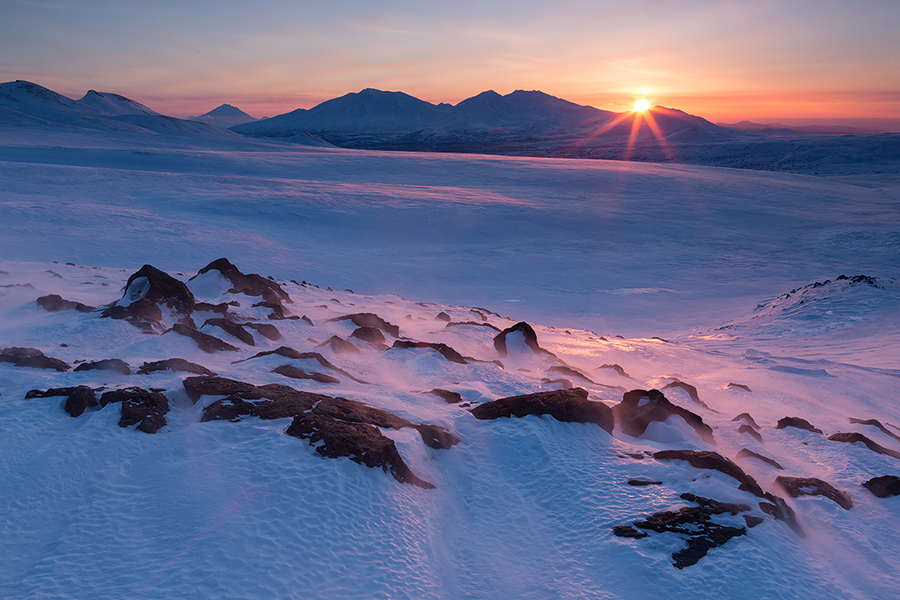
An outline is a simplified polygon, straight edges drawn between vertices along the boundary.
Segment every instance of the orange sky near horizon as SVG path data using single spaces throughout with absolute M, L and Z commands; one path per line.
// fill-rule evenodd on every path
M 490 88 L 504 95 L 517 89 L 535 90 L 605 110 L 628 111 L 638 97 L 715 121 L 866 118 L 900 119 L 900 1 L 873 0 L 856 6 L 834 0 L 761 0 L 752 4 L 735 0 L 659 0 L 625 3 L 598 0 L 561 0 L 552 6 L 533 0 L 481 2 L 461 0 L 451 5 L 432 5 L 406 0 L 387 0 L 376 4 L 355 0 L 329 2 L 263 0 L 253 5 L 226 0 L 136 2 L 99 0 L 7 0 L 0 23 L 0 80 L 27 79 L 77 99 L 89 89 L 124 94 L 162 113 L 183 117 L 201 114 L 227 102 L 257 117 L 276 115 L 369 87 L 407 93 L 427 101 L 456 103 Z

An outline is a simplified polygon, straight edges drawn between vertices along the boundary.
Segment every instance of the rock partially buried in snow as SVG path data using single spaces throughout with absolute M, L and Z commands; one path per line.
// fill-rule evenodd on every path
M 683 460 L 689 462 L 694 468 L 716 470 L 725 474 L 740 482 L 738 489 L 749 492 L 760 497 L 767 496 L 755 479 L 745 473 L 738 465 L 715 452 L 705 451 L 679 450 L 665 450 L 654 453 L 653 457 L 657 460 Z
M 71 368 L 70 365 L 61 360 L 47 356 L 40 350 L 33 348 L 11 347 L 0 350 L 0 363 L 11 363 L 17 367 L 26 367 L 42 369 L 51 369 L 62 372 L 67 371 Z
M 50 313 L 54 313 L 73 309 L 83 313 L 93 312 L 96 308 L 84 304 L 64 299 L 58 295 L 52 294 L 37 298 L 36 304 Z
M 272 370 L 272 372 L 294 379 L 303 379 L 316 381 L 322 383 L 341 383 L 337 378 L 325 374 L 305 371 L 291 365 L 281 365 Z
M 238 348 L 219 339 L 211 335 L 199 331 L 187 325 L 178 323 L 173 326 L 171 331 L 177 334 L 190 338 L 195 341 L 200 349 L 207 353 L 214 353 L 220 351 L 238 351 Z
M 137 374 L 148 374 L 156 371 L 169 370 L 173 372 L 184 372 L 193 373 L 199 375 L 214 375 L 214 373 L 201 365 L 179 358 L 172 358 L 163 360 L 145 363 L 137 370 Z
M 806 430 L 815 433 L 822 434 L 823 432 L 804 419 L 799 417 L 784 417 L 777 422 L 776 429 L 783 429 L 790 427 Z
M 588 392 L 580 387 L 563 390 L 557 390 L 504 398 L 482 404 L 470 410 L 472 415 L 481 420 L 487 420 L 514 416 L 519 418 L 529 415 L 548 415 L 562 422 L 593 423 L 611 434 L 615 424 L 612 410 L 605 404 L 588 400 Z
M 860 443 L 864 444 L 868 449 L 874 452 L 900 459 L 900 452 L 884 447 L 865 436 L 859 433 L 837 433 L 828 437 L 827 440 L 855 444 Z
M 727 513 L 734 515 L 752 510 L 749 505 L 724 503 L 685 492 L 680 498 L 701 505 L 696 507 L 683 507 L 676 511 L 666 511 L 655 513 L 642 520 L 633 522 L 635 527 L 660 533 L 669 532 L 687 536 L 688 547 L 672 554 L 673 566 L 680 569 L 697 564 L 711 549 L 721 546 L 734 537 L 746 535 L 746 529 L 726 526 L 712 520 L 712 516 Z M 620 537 L 640 538 L 645 536 L 635 535 L 636 530 L 628 526 L 617 526 L 613 532 Z
M 351 400 L 296 390 L 287 386 L 272 384 L 260 386 L 219 377 L 194 377 L 184 380 L 184 387 L 190 398 L 196 402 L 202 395 L 226 395 L 225 399 L 216 401 L 206 407 L 201 421 L 220 420 L 238 421 L 241 416 L 254 416 L 264 419 L 294 418 L 285 434 L 309 440 L 319 454 L 330 458 L 347 457 L 355 462 L 371 467 L 380 467 L 400 482 L 431 489 L 435 486 L 416 476 L 403 461 L 392 440 L 381 433 L 378 428 L 398 429 L 408 427 L 418 430 L 424 444 L 436 449 L 448 449 L 460 441 L 443 428 L 433 425 L 415 424 L 388 412 Z
M 883 498 L 900 495 L 900 477 L 892 475 L 884 475 L 886 476 L 876 477 L 871 479 L 861 484 L 865 487 L 874 495 L 879 498 Z
M 441 355 L 442 357 L 451 362 L 464 365 L 468 364 L 462 355 L 458 352 L 445 344 L 441 343 L 416 342 L 404 340 L 396 340 L 391 349 L 430 349 Z
M 446 402 L 450 404 L 460 403 L 463 399 L 459 393 L 439 388 L 436 388 L 424 393 L 436 395 L 441 398 Z
M 118 372 L 124 375 L 131 375 L 131 370 L 127 363 L 120 359 L 106 359 L 100 361 L 81 363 L 73 371 L 87 371 L 91 370 L 112 371 Z
M 553 356 L 549 351 L 545 350 L 539 346 L 536 334 L 532 326 L 525 322 L 520 322 L 502 331 L 494 337 L 493 344 L 500 358 L 506 358 L 514 347 L 518 352 L 525 348 L 536 354 L 545 354 Z
M 111 403 L 122 402 L 121 411 L 122 415 L 119 423 L 119 427 L 126 427 L 137 424 L 137 430 L 153 434 L 166 425 L 165 415 L 169 410 L 168 400 L 162 393 L 149 391 L 137 387 L 123 389 L 106 392 L 99 398 L 99 405 L 104 406 Z
M 852 509 L 853 504 L 852 500 L 847 493 L 839 490 L 830 484 L 822 480 L 815 478 L 804 478 L 780 476 L 774 481 L 779 485 L 792 497 L 796 498 L 803 495 L 819 495 L 827 497 L 846 510 Z
M 178 323 L 188 323 L 195 303 L 193 295 L 184 283 L 172 277 L 166 273 L 150 265 L 145 265 L 128 279 L 122 299 L 103 310 L 101 317 L 126 320 L 135 326 L 150 332 L 162 332 L 167 329 L 161 307 L 166 306 Z
M 736 453 L 736 458 L 740 459 L 743 458 L 753 458 L 762 461 L 779 470 L 783 470 L 783 467 L 775 460 L 745 448 Z
M 366 327 L 378 329 L 396 338 L 400 335 L 400 327 L 390 323 L 373 313 L 357 313 L 328 319 L 326 322 L 336 322 L 348 320 L 358 327 Z
M 661 391 L 655 390 L 632 390 L 624 394 L 622 402 L 612 408 L 618 426 L 624 433 L 633 437 L 641 437 L 652 422 L 663 422 L 674 416 L 680 417 L 706 442 L 715 445 L 715 441 L 711 427 L 705 424 L 699 415 L 671 403 Z
M 98 405 L 96 398 L 95 391 L 88 386 L 80 385 L 81 386 L 58 388 L 52 388 L 45 391 L 37 390 L 31 390 L 26 394 L 26 398 L 44 398 L 58 396 L 63 396 L 67 397 L 64 408 L 72 417 L 77 417 L 83 414 L 88 407 L 93 407 Z
M 197 275 L 192 280 L 213 270 L 217 271 L 232 284 L 228 292 L 234 294 L 242 293 L 251 296 L 261 296 L 265 302 L 279 305 L 283 302 L 292 303 L 289 294 L 282 289 L 277 283 L 257 274 L 244 274 L 226 258 L 220 258 L 210 263 L 199 271 Z

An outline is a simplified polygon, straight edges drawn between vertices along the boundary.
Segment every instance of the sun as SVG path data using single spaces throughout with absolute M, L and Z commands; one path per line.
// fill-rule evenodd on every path
M 640 99 L 635 102 L 634 107 L 634 112 L 643 112 L 649 109 L 650 103 L 644 99 Z

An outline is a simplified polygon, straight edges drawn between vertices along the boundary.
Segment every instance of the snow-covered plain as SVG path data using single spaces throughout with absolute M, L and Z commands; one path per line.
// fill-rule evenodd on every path
M 893 176 L 817 177 L 666 164 L 357 151 L 272 143 L 223 134 L 204 137 L 3 125 L 0 138 L 0 347 L 32 347 L 71 364 L 119 357 L 135 371 L 142 363 L 180 356 L 226 377 L 258 385 L 273 383 L 362 402 L 412 421 L 442 426 L 461 441 L 450 449 L 432 449 L 410 428 L 385 430 L 414 474 L 436 486 L 425 490 L 346 459 L 323 459 L 307 441 L 284 435 L 291 419 L 199 422 L 211 395 L 192 404 L 182 383 L 190 373 L 59 372 L 0 363 L 0 597 L 13 598 L 892 598 L 900 584 L 900 497 L 877 498 L 859 484 L 878 475 L 900 475 L 900 459 L 825 438 L 837 432 L 860 432 L 887 449 L 900 450 L 890 431 L 848 421 L 853 418 L 900 425 L 896 389 L 900 375 L 900 182 Z M 34 302 L 48 293 L 96 307 L 119 301 L 129 276 L 147 262 L 186 282 L 208 263 L 224 255 L 243 272 L 273 276 L 290 296 L 289 313 L 311 320 L 269 320 L 254 298 L 229 292 L 213 270 L 187 283 L 199 302 L 237 301 L 241 320 L 276 325 L 279 341 L 253 333 L 253 347 L 195 316 L 199 329 L 239 349 L 205 354 L 188 336 L 148 334 L 127 322 L 72 310 L 49 313 Z M 680 416 L 653 423 L 641 437 L 544 416 L 479 421 L 466 409 L 504 397 L 560 388 L 563 377 L 609 407 L 620 403 L 623 390 L 661 388 L 676 379 L 696 386 L 704 408 L 677 386 L 664 394 L 714 428 L 715 447 L 700 439 Z M 672 555 L 686 544 L 681 534 L 653 532 L 644 540 L 615 537 L 612 528 L 686 505 L 682 492 L 748 506 L 762 522 L 683 570 L 672 566 Z M 113 389 L 135 386 L 162 390 L 170 403 L 166 426 L 154 435 L 119 426 L 119 403 L 69 417 L 60 396 L 24 399 L 28 390 L 80 385 Z M 788 499 L 806 538 L 761 511 L 758 498 L 725 474 L 640 454 L 665 449 L 712 450 L 731 460 L 744 447 L 780 462 L 783 472 L 757 459 L 735 459 L 766 490 Z M 386 349 L 349 337 L 355 326 L 331 317 L 375 312 L 411 340 L 442 343 L 482 362 L 453 363 L 431 349 Z M 333 371 L 340 383 L 290 379 L 270 371 L 283 364 L 324 372 L 319 364 L 275 355 L 238 362 L 281 346 L 319 353 L 364 384 Z M 850 494 L 850 511 L 822 496 L 790 498 L 773 483 L 777 475 L 819 478 Z M 557 357 L 522 353 L 499 357 L 492 338 L 520 320 L 534 325 L 540 345 Z M 825 434 L 774 425 L 786 416 L 805 418 Z M 322 343 L 336 335 L 360 351 L 341 355 Z M 762 440 L 738 431 L 744 411 L 753 416 Z M 466 407 L 424 392 L 436 388 L 460 393 Z M 629 486 L 628 479 L 661 480 L 662 485 Z M 724 515 L 720 522 L 743 528 L 742 517 Z M 551 370 L 563 364 L 587 377 Z

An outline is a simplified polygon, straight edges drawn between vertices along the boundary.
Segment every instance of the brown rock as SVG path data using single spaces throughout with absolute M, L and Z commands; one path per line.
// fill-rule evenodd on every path
M 322 383 L 341 383 L 337 378 L 325 374 L 312 372 L 307 372 L 291 365 L 282 365 L 272 370 L 272 372 L 291 378 L 298 379 L 304 379 L 313 380 Z
M 396 338 L 399 337 L 400 332 L 399 327 L 388 322 L 377 315 L 372 313 L 358 313 L 338 317 L 330 319 L 326 322 L 336 322 L 345 320 L 349 320 L 358 327 L 368 327 L 378 329 Z
M 105 406 L 109 403 L 122 402 L 121 410 L 122 414 L 119 424 L 120 427 L 127 427 L 136 424 L 138 430 L 151 434 L 155 433 L 166 424 L 165 414 L 169 411 L 168 399 L 162 393 L 149 391 L 137 387 L 133 387 L 124 389 L 106 392 L 100 397 L 100 405 Z
M 84 304 L 64 299 L 58 295 L 53 294 L 37 298 L 36 304 L 50 313 L 54 313 L 73 309 L 79 312 L 86 313 L 96 310 L 95 307 L 88 306 Z
M 243 293 L 250 296 L 261 296 L 265 302 L 277 304 L 280 306 L 282 302 L 292 303 L 289 295 L 276 283 L 257 274 L 245 274 L 239 271 L 236 266 L 225 258 L 220 258 L 210 263 L 199 271 L 198 276 L 212 270 L 218 270 L 233 286 L 227 291 L 234 294 Z
M 780 470 L 783 470 L 783 467 L 776 461 L 761 454 L 755 452 L 745 448 L 737 453 L 736 458 L 740 459 L 743 458 L 754 458 L 762 461 Z
M 240 324 L 234 322 L 223 318 L 212 318 L 206 320 L 201 327 L 212 326 L 218 327 L 230 335 L 244 343 L 251 346 L 255 346 L 255 342 L 252 335 Z
M 454 363 L 466 365 L 467 363 L 460 353 L 447 345 L 442 343 L 438 343 L 416 342 L 404 340 L 396 340 L 391 348 L 407 349 L 414 348 L 428 348 L 436 351 L 447 360 Z
M 708 451 L 676 450 L 666 450 L 653 453 L 655 460 L 683 460 L 688 462 L 696 468 L 701 469 L 717 470 L 735 479 L 741 483 L 738 489 L 752 493 L 760 497 L 765 497 L 765 493 L 756 481 L 748 475 L 736 464 L 717 453 Z
M 819 495 L 827 497 L 846 510 L 852 509 L 853 503 L 848 494 L 835 488 L 830 484 L 822 480 L 815 478 L 803 478 L 779 476 L 774 482 L 779 485 L 792 497 L 796 498 L 802 495 Z
M 875 477 L 861 484 L 865 487 L 874 495 L 879 498 L 883 498 L 887 497 L 900 495 L 900 477 L 892 475 L 885 475 L 887 476 Z
M 450 404 L 460 403 L 463 399 L 459 393 L 443 389 L 436 388 L 424 393 L 434 394 L 438 396 Z
M 200 375 L 215 375 L 212 371 L 198 364 L 179 358 L 173 358 L 146 363 L 137 369 L 137 374 L 148 374 L 152 372 L 163 370 L 169 370 L 175 372 L 185 372 L 194 373 Z
M 828 440 L 847 443 L 862 443 L 869 449 L 874 452 L 900 459 L 900 452 L 883 447 L 867 437 L 859 433 L 837 433 L 827 437 Z
M 541 392 L 519 396 L 503 398 L 477 406 L 470 411 L 477 419 L 484 420 L 515 416 L 519 418 L 529 415 L 548 415 L 562 422 L 594 423 L 609 433 L 613 430 L 615 423 L 612 410 L 603 403 L 588 400 L 588 392 L 581 388 Z
M 715 445 L 711 427 L 705 424 L 699 415 L 673 404 L 658 390 L 632 390 L 624 394 L 622 402 L 612 408 L 617 423 L 624 433 L 633 437 L 641 437 L 651 422 L 661 422 L 674 415 L 680 416 L 689 425 L 693 428 L 702 439 L 708 443 Z
M 33 348 L 11 347 L 0 350 L 0 362 L 11 363 L 17 367 L 26 367 L 44 369 L 52 369 L 62 372 L 69 370 L 71 366 L 61 360 L 45 356 L 41 350 Z
M 776 426 L 777 429 L 782 429 L 790 427 L 811 431 L 815 433 L 822 434 L 822 430 L 816 428 L 806 420 L 798 417 L 786 417 L 779 420 Z
M 211 335 L 206 334 L 184 324 L 178 323 L 173 326 L 172 331 L 176 333 L 190 338 L 196 342 L 201 350 L 208 353 L 213 353 L 219 351 L 238 351 L 238 348 L 231 345 Z
M 86 362 L 78 365 L 74 370 L 75 371 L 99 370 L 108 371 L 115 371 L 125 375 L 131 375 L 130 367 L 122 359 L 107 359 L 93 362 Z

